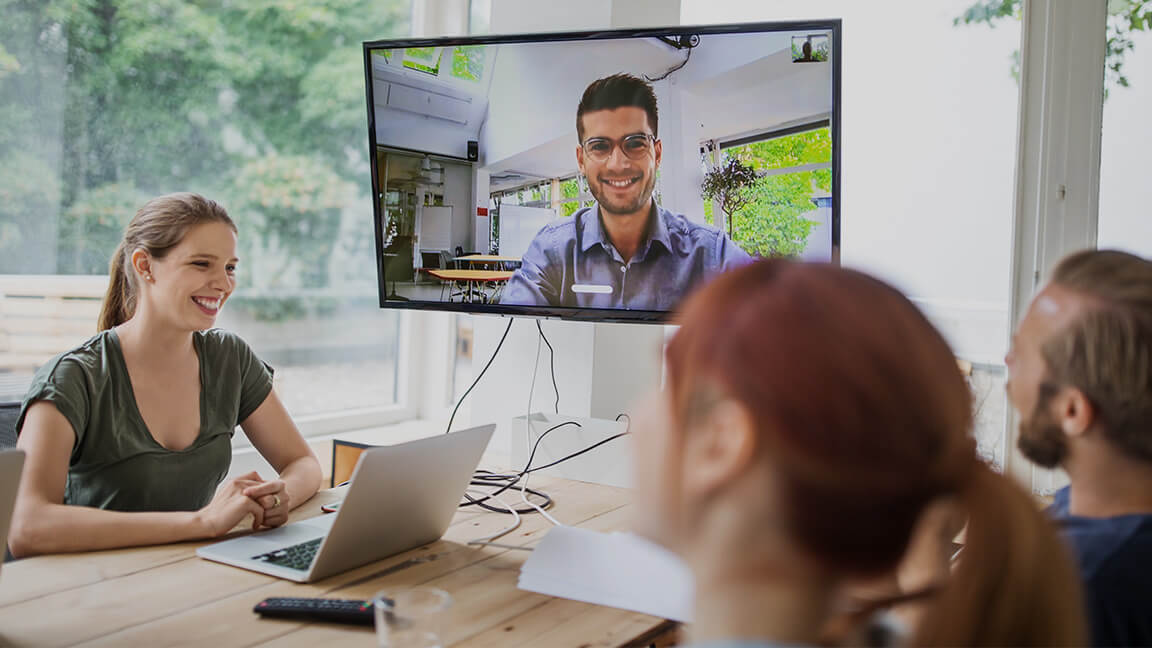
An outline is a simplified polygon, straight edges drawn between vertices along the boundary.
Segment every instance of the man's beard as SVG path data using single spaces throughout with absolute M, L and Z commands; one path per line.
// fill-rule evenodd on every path
M 1067 441 L 1062 428 L 1049 412 L 1048 404 L 1050 399 L 1050 394 L 1045 394 L 1042 390 L 1030 417 L 1020 422 L 1017 447 L 1027 459 L 1044 468 L 1051 469 L 1060 466 L 1068 455 Z
M 655 173 L 647 174 L 647 178 L 641 179 L 642 187 L 635 201 L 627 204 L 613 203 L 607 200 L 605 191 L 602 191 L 602 181 L 589 179 L 588 185 L 602 212 L 624 215 L 634 213 L 644 208 L 653 194 L 655 181 Z

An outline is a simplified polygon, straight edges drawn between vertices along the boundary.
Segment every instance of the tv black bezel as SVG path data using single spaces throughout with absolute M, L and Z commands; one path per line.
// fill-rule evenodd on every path
M 369 140 L 369 149 L 379 304 L 381 308 L 438 311 L 561 319 L 576 321 L 665 324 L 671 320 L 675 311 L 657 311 L 493 304 L 466 302 L 388 301 L 384 272 L 382 209 L 377 195 L 378 175 L 376 130 L 373 92 L 371 52 L 375 50 L 466 45 L 489 45 L 666 37 L 686 35 L 710 35 L 799 31 L 829 31 L 832 45 L 832 110 L 830 128 L 832 140 L 832 213 L 831 224 L 833 263 L 838 263 L 840 242 L 841 200 L 840 146 L 841 103 L 842 19 L 798 20 L 714 25 L 616 29 L 609 30 L 389 39 L 363 42 L 363 47 Z M 451 159 L 456 156 L 440 154 L 436 156 Z

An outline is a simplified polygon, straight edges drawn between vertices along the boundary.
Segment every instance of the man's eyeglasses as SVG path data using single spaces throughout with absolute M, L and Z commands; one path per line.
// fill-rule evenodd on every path
M 619 143 L 620 148 L 627 158 L 634 160 L 644 159 L 653 149 L 656 139 L 655 135 L 638 133 L 626 136 Z M 605 162 L 611 155 L 613 150 L 617 145 L 617 141 L 608 138 L 594 137 L 584 141 L 582 147 L 585 154 L 590 160 L 599 163 Z

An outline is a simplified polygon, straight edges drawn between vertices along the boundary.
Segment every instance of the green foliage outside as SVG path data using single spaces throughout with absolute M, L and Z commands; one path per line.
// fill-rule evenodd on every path
M 735 187 L 738 202 L 732 203 L 732 215 L 729 220 L 731 235 L 734 241 L 751 254 L 762 256 L 796 256 L 803 252 L 815 221 L 803 216 L 816 208 L 812 198 L 831 191 L 831 169 L 824 169 L 760 176 L 749 182 L 746 178 Z M 832 141 L 829 129 L 825 127 L 814 130 L 726 149 L 724 168 L 736 165 L 757 172 L 831 162 Z M 715 222 L 710 199 L 716 194 L 707 190 L 707 179 L 703 191 L 705 216 L 709 223 Z
M 576 199 L 580 194 L 580 185 L 579 180 L 575 178 L 571 178 L 560 183 L 562 201 L 560 206 L 561 210 L 560 216 L 563 218 L 570 216 L 580 209 L 580 202 Z
M 338 241 L 342 219 L 371 231 L 362 42 L 406 32 L 407 0 L 343 0 L 212 2 L 201 0 L 0 0 L 0 199 L 0 273 L 104 273 L 122 227 L 146 198 L 174 191 L 196 191 L 221 201 L 239 225 L 241 250 L 277 250 L 280 256 L 241 259 L 240 280 L 257 294 L 324 283 L 334 250 L 355 248 Z M 370 250 L 362 250 L 363 256 L 340 261 L 362 267 L 359 276 L 375 272 Z
M 453 49 L 452 75 L 458 78 L 473 81 L 481 81 L 484 71 L 484 54 L 485 48 L 481 46 L 459 46 Z
M 1131 36 L 1132 32 L 1152 30 L 1152 0 L 1108 0 L 1108 15 L 1106 31 L 1105 74 L 1105 99 L 1112 87 L 1129 87 L 1129 81 L 1124 72 L 1124 61 L 1127 54 L 1135 48 Z M 962 15 L 954 19 L 954 25 L 986 24 L 993 27 L 1005 20 L 1020 20 L 1022 16 L 1022 0 L 980 0 L 966 9 Z M 1011 75 L 1019 81 L 1020 53 L 1017 49 L 1012 55 Z
M 829 60 L 829 40 L 826 38 L 812 40 L 814 44 L 811 50 L 811 60 L 823 62 Z M 791 52 L 793 60 L 801 59 L 803 56 L 803 43 L 793 39 L 791 48 Z
M 443 51 L 442 48 L 428 47 L 421 48 L 409 48 L 405 50 L 405 58 L 403 64 L 404 67 L 428 73 L 434 75 L 438 74 Z
M 131 183 L 113 183 L 86 191 L 62 214 L 59 231 L 60 237 L 58 244 L 61 254 L 58 260 L 60 271 L 66 274 L 87 274 L 94 268 L 108 272 L 111 253 L 119 243 L 124 229 L 138 208 L 147 198 L 139 193 Z

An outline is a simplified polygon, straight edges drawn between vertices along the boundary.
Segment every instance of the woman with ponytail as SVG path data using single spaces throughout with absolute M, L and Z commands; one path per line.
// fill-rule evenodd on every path
M 910 645 L 989 646 L 1080 645 L 1085 639 L 1078 578 L 1054 527 L 1023 490 L 979 461 L 971 436 L 971 397 L 947 344 L 918 310 L 894 289 L 863 274 L 830 266 L 766 260 L 722 275 L 686 302 L 677 319 L 681 327 L 667 348 L 667 389 L 636 414 L 637 531 L 681 554 L 696 575 L 695 619 L 689 631 L 694 646 L 739 647 L 856 643 L 873 613 L 900 602 L 917 605 L 917 621 L 902 637 Z M 886 576 L 904 587 L 848 607 L 845 594 L 862 582 Z M 951 570 L 945 552 L 957 516 L 967 522 L 966 545 Z M 900 569 L 914 540 L 919 554 L 945 556 L 937 569 Z
M 11 530 L 11 551 L 18 556 L 163 543 L 220 536 L 251 515 L 253 529 L 279 526 L 287 520 L 288 512 L 311 497 L 318 489 L 322 475 L 317 459 L 299 433 L 272 388 L 272 372 L 238 336 L 214 327 L 216 316 L 235 288 L 237 229 L 222 206 L 197 194 L 177 193 L 150 200 L 134 215 L 111 261 L 109 286 L 100 316 L 100 332 L 79 347 L 59 355 L 39 369 L 26 396 L 17 424 L 18 444 L 27 454 Z M 231 465 L 231 436 L 238 424 L 279 475 L 266 481 L 253 472 L 220 485 Z

